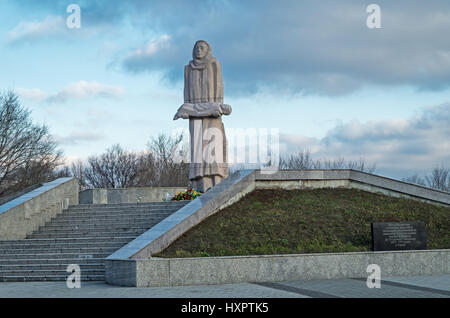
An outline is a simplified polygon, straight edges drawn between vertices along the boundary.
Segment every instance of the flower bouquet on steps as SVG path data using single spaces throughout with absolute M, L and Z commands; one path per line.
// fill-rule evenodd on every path
M 172 198 L 173 201 L 189 200 L 193 200 L 194 199 L 198 196 L 202 194 L 192 188 L 188 188 L 187 190 L 180 192 L 176 193 Z

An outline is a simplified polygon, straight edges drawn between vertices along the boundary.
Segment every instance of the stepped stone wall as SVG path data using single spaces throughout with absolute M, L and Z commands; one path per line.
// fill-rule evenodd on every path
M 45 183 L 40 187 L 23 195 L 0 206 L 0 240 L 23 239 L 34 231 L 68 207 L 68 205 L 74 205 L 78 204 L 79 184 L 77 178 L 60 178 L 51 182 Z

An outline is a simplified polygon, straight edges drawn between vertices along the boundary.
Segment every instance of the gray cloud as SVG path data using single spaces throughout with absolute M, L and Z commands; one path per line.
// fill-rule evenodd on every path
M 287 135 L 280 136 L 280 142 L 283 148 L 288 152 L 300 151 L 304 149 L 310 149 L 314 158 L 334 158 L 343 157 L 347 159 L 356 160 L 363 158 L 371 164 L 376 163 L 379 171 L 387 175 L 400 178 L 411 175 L 415 172 L 423 173 L 438 164 L 450 165 L 450 102 L 424 110 L 419 116 L 405 120 L 390 120 L 362 123 L 355 121 L 339 125 L 328 131 L 323 139 L 317 140 L 303 136 Z
M 228 92 L 235 94 L 252 92 L 263 86 L 272 87 L 275 91 L 281 88 L 297 92 L 332 95 L 348 94 L 367 84 L 388 85 L 410 85 L 420 90 L 440 90 L 450 87 L 450 39 L 447 35 L 450 28 L 450 4 L 447 0 L 422 1 L 418 0 L 398 1 L 380 0 L 382 29 L 367 29 L 366 24 L 366 7 L 370 2 L 353 1 L 308 1 L 286 0 L 206 1 L 198 2 L 181 0 L 175 1 L 113 1 L 78 1 L 82 9 L 84 27 L 88 28 L 100 24 L 109 25 L 111 29 L 122 27 L 126 20 L 140 33 L 165 34 L 170 35 L 170 47 L 145 55 L 132 53 L 144 48 L 157 39 L 150 38 L 132 48 L 116 61 L 127 71 L 133 73 L 158 71 L 165 70 L 166 78 L 172 81 L 181 81 L 183 76 L 183 65 L 189 61 L 192 46 L 197 39 L 208 40 L 213 48 L 213 54 L 222 62 L 225 85 Z M 46 1 L 39 1 L 39 7 L 45 6 L 53 11 L 65 8 L 70 1 Z M 28 5 L 35 6 L 34 1 L 27 1 Z
M 265 1 L 225 2 L 212 4 L 207 1 L 200 11 L 193 10 L 192 3 L 183 1 L 176 13 L 166 5 L 156 4 L 142 14 L 148 18 L 148 27 L 157 27 L 171 36 L 170 55 L 163 51 L 147 59 L 124 59 L 123 64 L 125 69 L 133 72 L 148 71 L 165 68 L 169 77 L 176 81 L 182 78 L 182 65 L 188 61 L 193 43 L 201 37 L 211 42 L 216 57 L 222 61 L 225 80 L 230 91 L 254 91 L 261 85 L 287 88 L 297 92 L 337 95 L 351 92 L 366 84 L 393 85 L 410 85 L 422 90 L 437 90 L 450 87 L 450 38 L 444 36 L 450 29 L 450 3 L 436 0 L 430 4 L 417 1 L 379 1 L 382 11 L 382 29 L 374 30 L 368 29 L 365 24 L 366 19 L 365 4 L 355 1 L 339 2 L 323 1 L 319 3 L 310 1 Z M 158 12 L 159 20 L 153 13 Z

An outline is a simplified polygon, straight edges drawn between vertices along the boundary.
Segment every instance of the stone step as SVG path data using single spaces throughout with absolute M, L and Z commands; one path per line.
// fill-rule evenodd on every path
M 128 242 L 97 242 L 93 241 L 88 243 L 73 243 L 69 242 L 61 243 L 47 243 L 43 242 L 31 244 L 30 243 L 26 244 L 20 244 L 2 245 L 0 252 L 1 254 L 5 250 L 14 249 L 12 250 L 34 249 L 65 248 L 69 247 L 76 248 L 102 248 L 100 247 L 109 248 L 114 248 L 118 249 Z
M 56 217 L 91 217 L 97 218 L 114 217 L 119 218 L 134 217 L 138 216 L 139 217 L 147 217 L 151 216 L 156 217 L 163 217 L 174 213 L 178 210 L 167 210 L 165 211 L 159 210 L 155 211 L 144 211 L 128 212 L 120 211 L 106 212 L 100 211 L 102 212 L 88 211 L 84 212 L 74 211 L 69 211 L 62 214 L 57 215 Z
M 141 228 L 150 228 L 160 222 L 150 221 L 145 222 L 129 223 L 80 223 L 72 224 L 68 223 L 64 224 L 48 224 L 43 226 L 39 228 L 39 231 L 76 231 L 74 232 L 83 231 L 98 231 L 110 229 L 111 230 L 115 229 L 120 230 L 126 229 Z
M 109 222 L 132 220 L 159 220 L 168 217 L 174 213 L 162 213 L 157 215 L 149 214 L 135 214 L 109 215 L 111 214 L 105 215 L 99 215 L 101 216 L 89 214 L 83 215 L 72 215 L 68 214 L 60 215 L 52 219 L 48 222 L 90 222 L 97 221 L 102 222 L 111 221 Z
M 11 254 L 0 254 L 0 259 L 6 260 L 19 259 L 60 259 L 58 258 L 65 259 L 75 259 L 73 260 L 82 259 L 84 260 L 86 257 L 95 258 L 105 258 L 112 254 L 111 253 L 105 252 L 95 252 L 93 253 L 35 253 L 21 254 L 17 253 Z
M 89 216 L 87 215 L 100 216 L 111 215 L 115 216 L 128 215 L 136 214 L 147 215 L 170 214 L 171 214 L 179 210 L 177 209 L 159 209 L 157 210 L 141 210 L 129 211 L 125 210 L 105 211 L 97 211 L 91 210 L 81 211 L 83 210 L 77 211 L 67 211 L 61 214 L 59 214 L 59 216 L 66 215 L 72 216 L 76 215 L 81 216 Z
M 160 203 L 150 204 L 120 204 L 98 205 L 81 205 L 83 204 L 71 206 L 66 210 L 72 211 L 77 210 L 93 210 L 91 211 L 98 210 L 129 210 L 129 211 L 137 209 L 147 210 L 168 209 L 178 209 L 182 207 L 189 202 L 183 203 L 161 204 Z
M 2 272 L 12 272 L 33 271 L 66 271 L 69 265 L 74 264 L 79 266 L 82 274 L 85 271 L 104 271 L 105 269 L 104 263 L 82 264 L 78 264 L 76 261 L 71 263 L 65 264 L 57 263 L 59 264 L 42 264 L 38 263 L 34 264 L 18 264 L 0 265 L 0 277 Z
M 106 237 L 114 236 L 119 237 L 126 237 L 133 236 L 137 237 L 148 229 L 143 230 L 125 231 L 113 231 L 91 232 L 75 232 L 71 231 L 65 232 L 56 232 L 52 231 L 48 232 L 36 232 L 30 235 L 28 239 L 41 239 L 43 238 L 54 239 L 67 238 L 65 239 L 74 238 L 91 238 L 89 239 L 96 238 L 103 239 Z
M 149 214 L 121 214 L 113 215 L 109 214 L 103 215 L 94 215 L 90 214 L 80 215 L 74 215 L 68 214 L 60 215 L 54 218 L 49 221 L 72 221 L 76 222 L 81 221 L 89 221 L 89 222 L 97 220 L 98 221 L 119 221 L 123 220 L 146 219 L 151 219 L 158 220 L 163 219 L 173 214 L 173 213 Z
M 16 249 L 4 249 L 0 250 L 0 258 L 4 258 L 3 255 L 8 254 L 8 255 L 16 253 L 19 254 L 30 254 L 53 253 L 76 253 L 80 254 L 103 253 L 109 253 L 111 254 L 119 248 L 103 247 L 86 248 L 66 247 L 60 248 L 38 248 Z
M 85 227 L 79 226 L 77 230 L 75 227 L 69 227 L 63 228 L 55 227 L 43 228 L 39 230 L 39 233 L 46 234 L 62 234 L 66 233 L 79 234 L 88 234 L 92 233 L 94 235 L 97 233 L 116 233 L 129 232 L 144 231 L 157 224 L 153 222 L 154 223 L 145 224 L 137 226 L 132 226 L 128 225 L 120 227 L 121 226 L 115 227 L 99 227 L 91 226 Z
M 116 236 L 119 234 L 123 234 L 128 232 L 133 233 L 144 231 L 152 227 L 153 225 L 149 226 L 151 227 L 145 226 L 134 226 L 120 227 L 111 229 L 111 228 L 100 229 L 94 227 L 90 229 L 77 230 L 73 229 L 67 229 L 61 230 L 53 228 L 47 229 L 43 228 L 34 234 L 74 234 L 75 236 L 79 235 L 88 236 L 90 233 L 93 237 L 104 236 Z
M 54 238 L 32 239 L 10 240 L 0 240 L 0 249 L 4 246 L 11 246 L 33 244 L 54 244 L 59 243 L 57 244 L 72 243 L 76 244 L 83 243 L 125 243 L 133 240 L 136 236 L 131 236 L 127 237 L 105 237 L 101 239 L 97 237 L 88 238 L 90 237 L 82 238 Z
M 94 217 L 80 217 L 74 218 L 70 217 L 58 218 L 54 218 L 46 222 L 43 226 L 53 224 L 80 224 L 93 223 L 91 224 L 106 223 L 110 224 L 119 223 L 129 223 L 150 222 L 154 222 L 158 223 L 172 215 L 167 213 L 167 215 L 163 215 L 155 217 L 153 216 L 125 217 L 127 216 L 117 218 L 113 217 L 96 218 Z
M 138 207 L 157 206 L 167 206 L 184 205 L 192 201 L 182 200 L 184 201 L 162 201 L 152 202 L 130 203 L 119 203 L 115 204 L 111 203 L 105 204 L 85 204 L 69 205 L 69 208 L 92 207 L 126 207 L 124 208 L 140 206 Z
M 67 281 L 68 276 L 56 275 L 40 276 L 30 275 L 27 275 L 23 276 L 8 276 L 4 277 L 0 276 L 0 282 L 29 282 L 50 281 Z M 105 276 L 104 274 L 102 275 L 81 275 L 81 281 L 105 281 Z
M 17 276 L 23 276 L 27 275 L 34 276 L 59 276 L 59 275 L 68 277 L 71 273 L 66 272 L 66 270 L 2 270 L 4 271 L 0 271 L 0 277 Z M 92 270 L 88 270 L 81 273 L 81 274 L 86 276 L 93 275 L 104 275 L 105 271 L 104 269 L 94 269 Z
M 47 259 L 0 259 L 0 265 L 37 265 L 35 264 L 44 265 L 63 265 L 67 266 L 69 264 L 77 264 L 81 266 L 86 265 L 94 264 L 104 265 L 105 263 L 104 258 L 61 258 L 57 259 L 57 258 L 52 259 L 45 258 Z
M 81 212 L 102 213 L 106 213 L 110 212 L 111 213 L 115 212 L 134 213 L 142 212 L 171 211 L 175 211 L 179 209 L 184 206 L 173 206 L 171 207 L 150 207 L 142 208 L 144 207 L 128 208 L 86 208 L 70 209 L 63 211 L 66 212 Z

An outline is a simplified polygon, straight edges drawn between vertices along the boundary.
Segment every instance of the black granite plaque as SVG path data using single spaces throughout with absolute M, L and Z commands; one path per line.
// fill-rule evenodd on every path
M 382 222 L 378 223 L 371 223 L 372 245 L 372 251 L 405 250 L 419 250 L 426 249 L 426 241 L 425 224 L 422 222 Z

